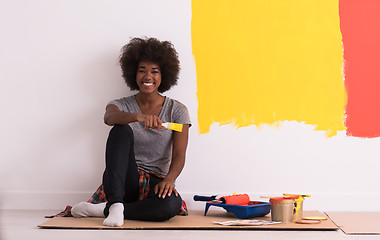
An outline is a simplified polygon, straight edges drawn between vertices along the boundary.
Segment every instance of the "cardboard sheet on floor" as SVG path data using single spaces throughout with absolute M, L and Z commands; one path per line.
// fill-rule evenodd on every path
M 153 222 L 139 221 L 125 220 L 123 226 L 119 227 L 107 227 L 102 224 L 104 218 L 84 218 L 62 217 L 56 217 L 38 226 L 41 228 L 52 228 L 75 229 L 106 229 L 143 230 L 161 229 L 162 230 L 202 230 L 200 229 L 211 230 L 225 229 L 236 230 L 255 230 L 259 229 L 270 230 L 335 230 L 339 228 L 329 219 L 318 224 L 308 224 L 286 223 L 262 226 L 226 226 L 215 224 L 213 221 L 223 222 L 224 221 L 238 220 L 233 215 L 224 211 L 216 211 L 210 210 L 207 214 L 207 216 L 203 216 L 204 211 L 190 211 L 188 216 L 177 216 L 165 222 Z M 326 216 L 325 214 L 317 211 L 310 212 L 305 212 L 303 216 Z M 268 215 L 266 217 L 258 218 L 254 218 L 270 221 L 270 216 Z
M 380 234 L 380 212 L 327 212 L 327 214 L 331 219 L 344 233 L 349 234 Z

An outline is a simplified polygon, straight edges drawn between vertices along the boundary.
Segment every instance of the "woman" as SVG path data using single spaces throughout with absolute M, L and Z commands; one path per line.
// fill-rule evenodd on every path
M 178 214 L 182 205 L 182 200 L 174 185 L 175 181 L 184 167 L 186 151 L 188 140 L 188 131 L 191 124 L 187 109 L 182 103 L 159 94 L 168 90 L 177 83 L 178 75 L 180 67 L 177 53 L 171 43 L 153 38 L 146 39 L 134 38 L 123 49 L 119 60 L 125 81 L 131 90 L 138 90 L 138 94 L 109 102 L 103 119 L 107 125 L 112 126 L 106 145 L 106 168 L 103 175 L 103 186 L 108 203 L 94 204 L 83 202 L 75 205 L 71 210 L 73 217 L 106 217 L 103 224 L 109 226 L 122 226 L 125 219 L 156 221 L 166 220 Z M 162 126 L 162 122 L 173 122 L 183 124 L 183 132 L 176 132 L 166 129 Z M 144 173 L 148 180 L 149 191 L 145 192 L 145 197 L 141 197 L 141 191 L 145 189 L 141 184 L 141 177 Z

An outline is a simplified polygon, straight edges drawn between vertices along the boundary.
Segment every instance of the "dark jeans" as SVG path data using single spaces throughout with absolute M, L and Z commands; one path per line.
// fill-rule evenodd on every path
M 180 196 L 176 197 L 173 193 L 170 197 L 167 196 L 163 199 L 158 197 L 154 192 L 155 185 L 162 181 L 162 179 L 150 174 L 150 181 L 149 185 L 150 189 L 148 198 L 142 200 L 138 200 L 139 190 L 139 177 L 134 152 L 134 141 L 133 132 L 129 125 L 115 125 L 110 131 L 106 147 L 106 168 L 103 175 L 103 184 L 105 193 L 108 200 L 106 207 L 104 211 L 106 217 L 109 213 L 109 207 L 114 203 L 124 203 L 124 218 L 134 220 L 157 221 L 162 221 L 167 220 L 179 213 L 182 204 L 182 200 Z

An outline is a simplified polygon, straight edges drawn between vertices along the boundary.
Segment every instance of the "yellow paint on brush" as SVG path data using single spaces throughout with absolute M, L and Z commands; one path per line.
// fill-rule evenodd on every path
M 315 126 L 315 130 L 324 130 L 327 136 L 332 136 L 344 129 L 344 112 L 346 101 L 346 94 L 342 75 L 343 53 L 339 23 L 338 0 L 276 0 L 272 1 L 262 0 L 257 1 L 247 0 L 222 0 L 214 1 L 192 0 L 192 44 L 197 74 L 198 120 L 200 133 L 208 133 L 212 123 L 229 124 L 239 127 L 267 124 L 278 126 L 280 121 L 293 120 Z
M 167 123 L 163 123 L 162 126 L 168 129 L 175 131 L 182 132 L 183 126 L 183 124 L 168 122 Z

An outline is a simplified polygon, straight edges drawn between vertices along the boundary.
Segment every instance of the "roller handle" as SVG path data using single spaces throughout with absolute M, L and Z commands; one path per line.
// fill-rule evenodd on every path
M 217 195 L 209 196 L 194 195 L 193 199 L 195 200 L 193 201 L 211 201 L 216 200 Z

